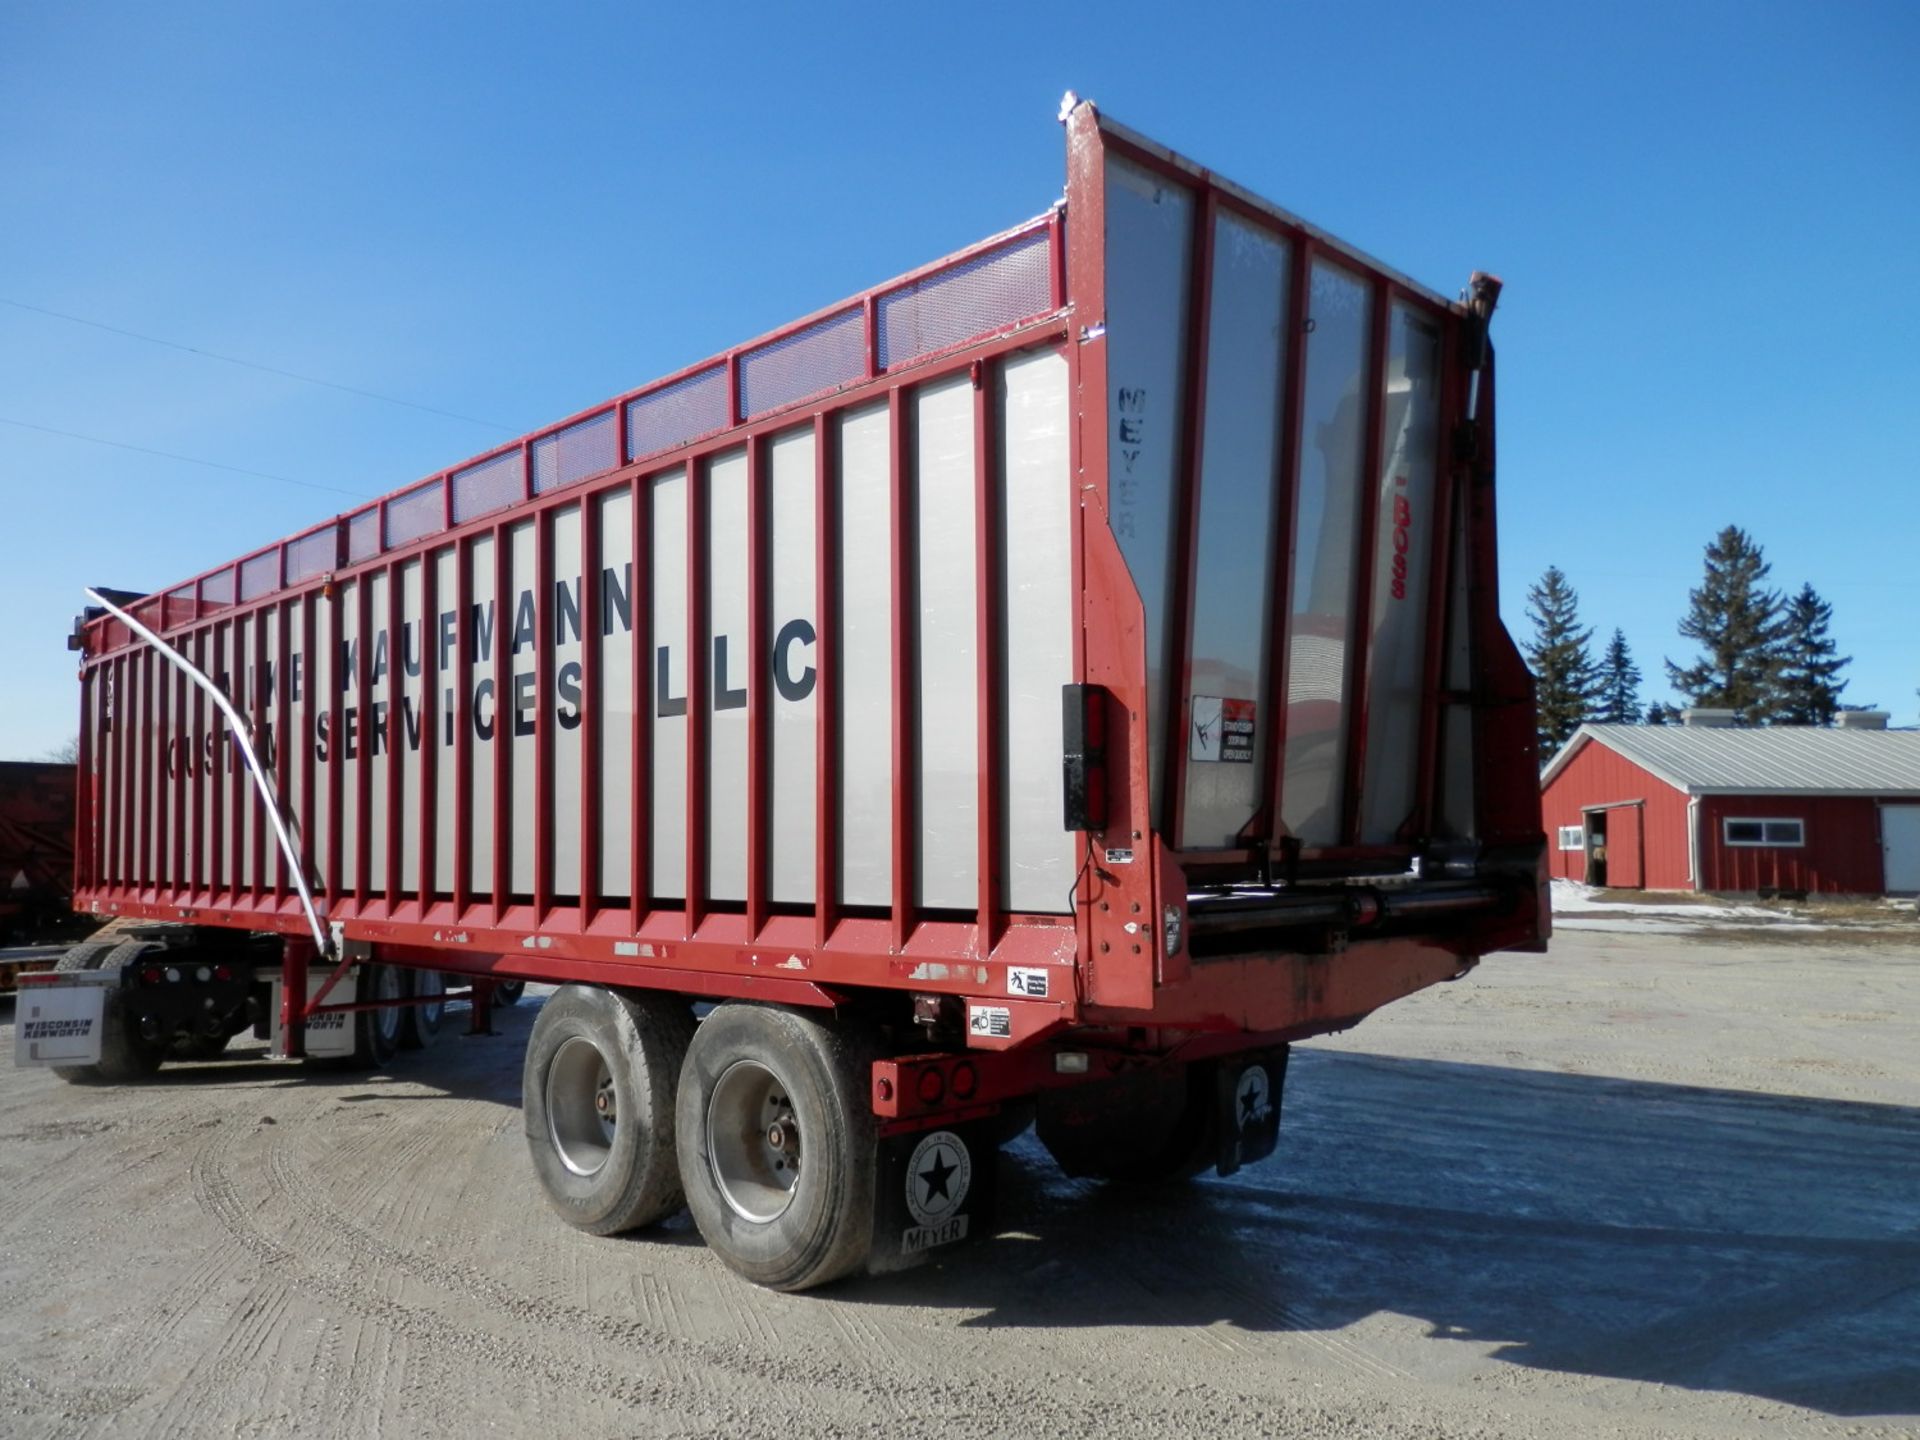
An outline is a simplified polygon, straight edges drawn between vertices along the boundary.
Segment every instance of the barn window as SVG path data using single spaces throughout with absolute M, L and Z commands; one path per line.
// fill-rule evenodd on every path
M 1730 846 L 1759 847 L 1799 847 L 1804 845 L 1804 822 L 1799 819 L 1729 819 L 1723 821 L 1725 842 Z
M 1584 827 L 1580 825 L 1558 826 L 1558 848 L 1562 851 L 1575 851 L 1584 849 Z

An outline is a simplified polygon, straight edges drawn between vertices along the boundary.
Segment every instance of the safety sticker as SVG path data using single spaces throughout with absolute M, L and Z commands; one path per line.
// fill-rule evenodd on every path
M 1008 1007 L 988 1006 L 969 1006 L 969 1030 L 972 1035 L 993 1038 L 1011 1038 L 1011 1011 Z
M 1130 848 L 1106 848 L 1104 852 L 1104 859 L 1106 864 L 1111 865 L 1132 864 L 1134 859 L 1134 851 Z
M 1044 968 L 1009 967 L 1007 977 L 1009 994 L 1032 998 L 1047 998 L 1049 991 L 1049 972 Z
M 1195 695 L 1191 707 L 1190 761 L 1252 764 L 1255 727 L 1256 703 L 1250 700 Z

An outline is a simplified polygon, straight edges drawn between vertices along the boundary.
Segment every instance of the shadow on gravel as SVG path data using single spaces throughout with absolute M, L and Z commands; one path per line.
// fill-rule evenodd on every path
M 1065 1180 L 1030 1134 L 1003 1155 L 998 1233 L 934 1266 L 837 1290 L 854 1302 L 982 1309 L 969 1324 L 997 1328 L 1229 1324 L 1253 1331 L 1334 1332 L 1377 1312 L 1419 1318 L 1433 1338 L 1461 1341 L 1513 1364 L 1564 1373 L 1742 1393 L 1843 1415 L 1915 1414 L 1920 1399 L 1920 1110 L 1303 1049 L 1296 1053 L 1278 1155 L 1231 1178 L 1153 1194 Z M 1366 1349 L 1345 1337 L 1322 1341 L 1331 1360 L 1377 1377 L 1421 1361 L 1417 1351 Z

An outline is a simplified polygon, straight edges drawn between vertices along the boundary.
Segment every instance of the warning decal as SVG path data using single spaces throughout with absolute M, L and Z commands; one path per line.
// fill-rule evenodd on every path
M 969 1030 L 972 1035 L 993 1038 L 1011 1038 L 1011 1011 L 1007 1007 L 995 1006 L 969 1006 Z
M 1008 971 L 1008 994 L 1046 999 L 1049 992 L 1049 974 L 1045 968 L 1010 967 Z
M 1191 704 L 1190 760 L 1223 763 L 1252 763 L 1256 706 L 1252 700 L 1195 695 Z

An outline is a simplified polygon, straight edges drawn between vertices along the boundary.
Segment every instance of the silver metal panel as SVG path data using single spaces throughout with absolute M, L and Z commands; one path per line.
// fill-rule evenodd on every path
M 1167 656 L 1173 550 L 1177 537 L 1177 478 L 1185 403 L 1183 380 L 1186 343 L 1193 199 L 1189 190 L 1117 157 L 1110 157 L 1106 177 L 1106 255 L 1110 525 L 1143 601 L 1146 632 L 1150 787 L 1154 812 L 1159 814 L 1165 746 L 1160 742 L 1167 713 Z
M 471 607 L 469 615 L 471 674 L 471 765 L 468 834 L 457 839 L 466 857 L 468 891 L 474 897 L 490 897 L 493 890 L 494 749 L 508 711 L 497 693 L 495 647 L 505 641 L 495 597 L 495 539 L 488 533 L 472 539 L 465 557 Z
M 748 718 L 746 694 L 750 681 L 748 606 L 748 464 L 743 448 L 715 458 L 706 466 L 709 696 L 707 766 L 707 880 L 709 897 L 723 901 L 743 901 L 746 897 Z
M 928 908 L 977 907 L 978 740 L 976 546 L 972 382 L 963 375 L 919 387 L 912 397 L 915 596 L 914 813 L 917 826 L 915 903 Z
M 1281 417 L 1289 255 L 1288 242 L 1224 210 L 1215 225 L 1194 585 L 1190 680 L 1181 722 L 1189 730 L 1182 848 L 1231 847 L 1261 804 L 1265 789 L 1265 739 L 1275 718 L 1267 712 L 1269 632 L 1274 610 L 1272 541 Z M 1249 745 L 1222 744 L 1219 733 L 1194 741 L 1195 724 L 1252 724 Z M 1192 705 L 1194 695 L 1240 703 L 1231 721 L 1224 706 L 1208 706 L 1205 718 Z
M 433 648 L 437 689 L 432 742 L 436 747 L 434 787 L 435 841 L 433 886 L 436 892 L 450 894 L 455 887 L 455 857 L 464 853 L 471 838 L 456 831 L 457 757 L 457 732 L 462 720 L 471 727 L 472 719 L 463 704 L 459 662 L 459 619 L 458 556 L 452 547 L 437 550 L 432 557 L 437 611 L 428 628 L 428 642 Z M 470 704 L 472 695 L 469 681 L 464 699 Z
M 389 629 L 390 603 L 388 574 L 384 570 L 366 578 L 363 602 L 370 607 L 368 634 L 372 650 L 367 662 L 368 688 L 359 697 L 358 726 L 350 729 L 357 746 L 366 750 L 371 779 L 364 825 L 368 833 L 369 871 L 366 882 L 373 894 L 384 893 L 387 879 L 389 802 L 389 770 L 391 765 L 388 691 L 391 666 L 397 661 Z
M 595 497 L 590 523 L 598 527 L 602 579 L 601 614 L 595 618 L 599 681 L 596 710 L 600 831 L 598 894 L 613 902 L 626 897 L 631 889 L 633 744 L 633 680 L 635 607 L 646 602 L 634 590 L 632 489 L 627 486 Z
M 552 693 L 538 696 L 543 722 L 552 726 L 552 792 L 554 849 L 551 884 L 555 897 L 577 897 L 581 891 L 580 827 L 584 649 L 591 624 L 599 617 L 587 615 L 583 606 L 584 579 L 581 573 L 581 508 L 572 504 L 553 512 L 550 534 L 550 573 L 553 578 L 553 593 L 548 597 L 549 633 L 540 639 L 541 648 L 552 644 Z
M 849 905 L 887 905 L 891 900 L 892 690 L 890 537 L 891 516 L 888 406 L 883 403 L 841 415 L 835 448 L 838 476 L 838 644 L 839 899 Z
M 688 665 L 687 648 L 687 480 L 684 466 L 651 479 L 652 527 L 652 652 L 655 671 L 651 782 L 652 833 L 650 862 L 653 895 L 662 898 L 684 898 L 686 869 L 686 789 Z M 677 696 L 679 713 L 663 714 Z
M 1048 349 L 1007 359 L 999 368 L 997 389 L 1002 573 L 1004 586 L 1000 628 L 1002 711 L 1004 877 L 1002 903 L 1013 912 L 1056 913 L 1066 910 L 1076 864 L 1076 836 L 1062 828 L 1059 782 L 1063 746 L 1061 690 L 1073 680 L 1072 493 L 1069 450 L 1070 416 L 1067 363 L 1061 351 Z
M 1349 681 L 1347 659 L 1352 642 L 1354 572 L 1358 540 L 1367 401 L 1365 392 L 1371 294 L 1364 283 L 1347 272 L 1317 261 L 1313 268 L 1306 367 L 1289 636 L 1288 711 L 1281 810 L 1287 831 L 1309 846 L 1331 845 L 1341 838 Z
M 516 895 L 530 895 L 534 888 L 537 835 L 535 708 L 542 701 L 537 692 L 537 651 L 545 639 L 539 635 L 535 597 L 537 536 L 531 518 L 507 527 L 508 592 L 513 609 L 501 633 L 509 648 L 511 682 L 501 718 L 510 744 L 509 888 Z
M 817 670 L 816 616 L 815 445 L 812 425 L 777 436 L 768 447 L 770 475 L 771 571 L 767 632 L 773 648 L 765 661 L 755 656 L 754 683 L 770 680 L 766 701 L 771 723 L 769 761 L 770 894 L 775 903 L 813 903 L 815 896 Z
M 1391 843 L 1414 808 L 1425 666 L 1425 647 L 1434 527 L 1444 519 L 1435 514 L 1439 433 L 1439 334 L 1437 328 L 1405 304 L 1394 304 L 1390 320 L 1382 456 L 1373 551 L 1366 755 L 1361 801 L 1362 843 Z
M 339 772 L 341 853 L 339 886 L 342 891 L 352 891 L 358 884 L 358 838 L 362 830 L 358 796 L 359 728 L 359 610 L 363 597 L 363 581 L 349 580 L 340 584 L 338 628 L 333 647 L 333 673 L 341 698 L 339 730 L 330 736 L 328 748 L 329 765 Z
M 393 649 L 392 662 L 399 667 L 400 707 L 391 727 L 401 770 L 401 821 L 400 892 L 417 895 L 422 821 L 419 784 L 423 747 L 434 743 L 425 716 L 425 653 L 436 628 L 424 614 L 424 561 L 417 558 L 400 566 L 402 629 Z

